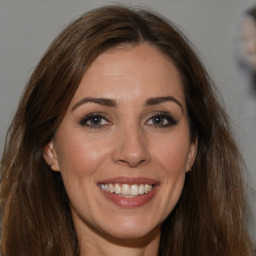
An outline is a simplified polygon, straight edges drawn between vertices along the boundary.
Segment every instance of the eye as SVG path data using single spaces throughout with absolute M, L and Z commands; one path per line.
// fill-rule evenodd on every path
M 99 113 L 91 113 L 82 118 L 79 123 L 80 123 L 81 126 L 85 126 L 93 129 L 102 128 L 102 127 L 110 124 L 110 123 L 104 115 Z
M 153 115 L 147 122 L 147 124 L 153 126 L 157 128 L 163 128 L 172 126 L 177 124 L 179 122 L 176 120 L 168 113 L 162 112 L 164 113 L 158 113 Z

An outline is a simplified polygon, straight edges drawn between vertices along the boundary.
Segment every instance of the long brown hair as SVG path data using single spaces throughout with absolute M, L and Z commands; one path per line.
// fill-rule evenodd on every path
M 189 118 L 191 139 L 198 137 L 198 152 L 192 171 L 187 175 L 182 195 L 176 207 L 162 225 L 162 232 L 159 250 L 159 255 L 191 256 L 204 255 L 215 255 L 249 256 L 251 252 L 251 243 L 245 228 L 246 207 L 241 169 L 241 158 L 231 135 L 228 118 L 218 102 L 216 90 L 199 59 L 189 45 L 188 41 L 174 25 L 159 15 L 147 10 L 127 8 L 122 6 L 107 6 L 92 11 L 82 16 L 66 28 L 51 45 L 31 76 L 23 95 L 12 123 L 9 129 L 1 165 L 1 209 L 2 213 L 1 250 L 3 256 L 31 255 L 44 256 L 62 255 L 71 256 L 79 255 L 79 243 L 70 212 L 68 199 L 59 173 L 52 172 L 42 157 L 42 149 L 50 141 L 59 125 L 76 90 L 84 74 L 89 66 L 99 54 L 120 44 L 134 45 L 146 42 L 154 46 L 171 59 L 181 75 Z

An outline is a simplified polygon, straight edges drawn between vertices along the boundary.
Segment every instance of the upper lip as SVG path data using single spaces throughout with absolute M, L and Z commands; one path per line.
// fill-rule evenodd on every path
M 160 182 L 154 179 L 143 177 L 112 177 L 114 178 L 110 178 L 98 181 L 98 184 L 126 184 L 130 185 L 135 184 L 141 184 L 158 185 L 159 183 Z

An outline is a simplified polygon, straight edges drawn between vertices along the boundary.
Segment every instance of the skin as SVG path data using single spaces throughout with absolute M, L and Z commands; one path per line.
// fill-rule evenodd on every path
M 82 255 L 153 255 L 157 255 L 161 224 L 173 209 L 178 201 L 183 188 L 186 172 L 191 168 L 196 154 L 197 142 L 191 142 L 184 96 L 181 81 L 177 70 L 169 59 L 152 46 L 145 43 L 136 46 L 119 46 L 100 55 L 92 64 L 85 74 L 53 139 L 44 149 L 44 155 L 47 163 L 51 164 L 52 171 L 60 171 L 69 197 L 71 210 L 81 245 Z M 120 177 L 146 177 L 159 182 L 156 191 L 151 200 L 141 206 L 128 208 L 117 205 L 105 197 L 97 183 L 102 180 Z M 106 106 L 93 102 L 86 102 L 80 101 L 86 97 L 111 99 L 115 101 L 116 106 Z M 81 121 L 86 115 L 97 112 L 103 114 L 105 118 L 97 119 L 97 127 L 91 119 L 87 119 L 86 124 L 82 126 Z M 151 104 L 147 104 L 148 99 L 159 97 L 171 97 L 171 100 Z M 161 113 L 166 111 L 176 122 L 171 122 Z

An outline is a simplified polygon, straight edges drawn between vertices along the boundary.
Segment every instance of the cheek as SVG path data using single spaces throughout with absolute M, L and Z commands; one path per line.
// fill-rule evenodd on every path
M 163 200 L 159 208 L 165 208 L 165 213 L 169 213 L 174 207 L 178 201 L 180 196 L 183 189 L 185 177 L 189 149 L 190 145 L 189 140 L 189 136 L 184 133 L 183 132 L 182 136 L 172 136 L 168 139 L 162 140 L 159 138 L 158 142 L 154 148 L 154 157 L 156 162 L 156 166 L 162 170 L 159 172 L 162 182 L 162 191 L 164 191 L 162 194 Z
M 97 195 L 94 192 L 96 181 L 100 173 L 99 171 L 101 166 L 105 164 L 106 159 L 109 154 L 109 148 L 105 144 L 104 139 L 100 141 L 85 137 L 81 132 L 64 137 L 63 135 L 61 140 L 59 139 L 56 148 L 60 170 L 64 185 L 71 202 L 71 206 L 76 212 L 90 214 L 93 205 L 96 200 Z M 91 206 L 84 208 L 86 204 L 87 205 Z
M 171 137 L 168 139 L 159 140 L 158 144 L 154 148 L 154 156 L 158 163 L 165 171 L 165 175 L 176 176 L 186 171 L 186 167 L 189 149 L 190 144 L 189 143 L 189 137 L 183 134 L 184 135 L 180 137 L 178 136 Z
M 57 146 L 57 155 L 60 168 L 63 176 L 66 173 L 70 173 L 78 175 L 78 176 L 83 175 L 89 175 L 93 173 L 103 163 L 105 158 L 108 153 L 108 149 L 102 140 L 101 144 L 99 141 L 89 140 L 80 136 L 71 136 L 66 139 L 61 141 Z

